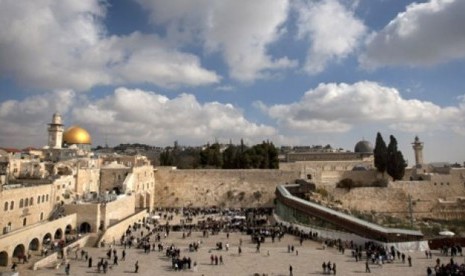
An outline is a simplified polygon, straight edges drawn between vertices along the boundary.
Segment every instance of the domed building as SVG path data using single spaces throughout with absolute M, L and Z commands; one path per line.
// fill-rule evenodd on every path
M 368 141 L 364 140 L 361 140 L 355 145 L 354 150 L 355 153 L 364 154 L 373 154 L 374 149 L 373 148 L 372 144 Z
M 91 153 L 91 146 L 92 140 L 90 134 L 85 129 L 75 125 L 70 127 L 65 130 L 60 113 L 55 113 L 52 118 L 52 122 L 48 126 L 48 145 L 44 147 L 46 160 L 52 161 L 65 160 L 77 157 L 89 156 Z
M 89 133 L 84 129 L 78 126 L 71 126 L 64 132 L 63 137 L 63 146 L 66 148 L 71 148 L 75 147 L 83 150 L 90 151 L 91 147 L 91 137 Z

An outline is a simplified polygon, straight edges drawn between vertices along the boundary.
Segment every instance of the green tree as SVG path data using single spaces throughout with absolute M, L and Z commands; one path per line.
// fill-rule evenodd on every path
M 384 175 L 385 171 L 386 173 L 388 158 L 388 152 L 386 144 L 383 139 L 383 138 L 379 132 L 378 131 L 376 138 L 376 142 L 374 150 L 374 164 L 378 171 L 382 173 L 384 177 Z
M 388 158 L 387 167 L 387 173 L 392 177 L 394 181 L 397 180 L 401 180 L 403 177 L 405 173 L 406 162 L 402 154 L 397 148 L 397 142 L 396 138 L 392 135 L 390 137 L 390 142 L 387 149 Z
M 220 147 L 219 143 L 215 143 L 211 145 L 207 145 L 205 149 L 200 152 L 200 164 L 204 167 L 206 167 L 221 168 L 223 163 L 223 159 L 222 155 L 220 151 Z

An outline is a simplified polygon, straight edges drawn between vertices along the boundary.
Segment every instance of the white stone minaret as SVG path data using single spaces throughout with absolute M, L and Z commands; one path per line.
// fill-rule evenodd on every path
M 49 135 L 48 142 L 48 146 L 51 148 L 56 148 L 60 149 L 62 146 L 64 127 L 61 116 L 58 112 L 53 115 L 52 121 L 49 125 L 48 130 Z
M 418 137 L 419 136 L 416 136 L 414 141 L 412 144 L 413 150 L 414 148 L 416 166 L 420 168 L 423 164 L 423 142 L 420 141 Z

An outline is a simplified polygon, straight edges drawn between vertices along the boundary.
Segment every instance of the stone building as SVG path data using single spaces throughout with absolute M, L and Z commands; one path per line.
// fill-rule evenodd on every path
M 0 219 L 0 266 L 6 266 L 33 251 L 40 251 L 54 244 L 66 241 L 69 235 L 103 232 L 110 227 L 142 210 L 151 210 L 154 205 L 155 180 L 153 167 L 144 156 L 94 156 L 91 150 L 91 136 L 85 129 L 75 126 L 66 129 L 59 114 L 54 114 L 51 122 L 48 126 L 48 144 L 41 150 L 34 150 L 34 154 L 0 152 L 0 208 L 2 212 Z

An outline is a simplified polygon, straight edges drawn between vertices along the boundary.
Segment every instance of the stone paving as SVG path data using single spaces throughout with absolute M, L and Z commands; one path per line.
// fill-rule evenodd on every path
M 337 275 L 356 275 L 365 274 L 365 262 L 357 262 L 351 256 L 351 251 L 347 249 L 343 255 L 333 248 L 322 249 L 322 244 L 312 241 L 304 241 L 301 247 L 297 238 L 286 234 L 281 241 L 276 240 L 273 244 L 269 238 L 262 244 L 260 252 L 256 252 L 256 245 L 251 242 L 250 236 L 236 232 L 231 233 L 228 240 L 226 233 L 222 233 L 204 238 L 201 232 L 193 232 L 190 237 L 182 238 L 182 232 L 171 232 L 167 238 L 161 238 L 164 245 L 174 244 L 181 249 L 181 257 L 190 257 L 197 265 L 196 269 L 175 272 L 171 267 L 171 262 L 164 252 L 152 251 L 146 255 L 142 249 L 127 249 L 126 261 L 121 261 L 122 246 L 115 246 L 119 259 L 119 264 L 110 268 L 106 274 L 113 275 L 134 275 L 135 264 L 137 260 L 140 266 L 138 275 L 228 275 L 271 275 L 280 276 L 289 275 L 289 265 L 293 266 L 293 275 L 323 275 L 322 263 L 329 261 L 336 264 Z M 433 259 L 427 259 L 423 252 L 409 252 L 413 261 L 412 267 L 399 261 L 381 266 L 370 264 L 371 274 L 378 275 L 426 275 L 426 267 L 434 266 L 436 258 L 440 258 L 442 262 L 450 262 L 450 257 L 441 255 L 438 251 L 433 251 Z M 74 254 L 70 254 L 70 275 L 98 275 L 96 265 L 100 257 L 105 259 L 109 246 L 102 248 L 84 248 L 93 259 L 93 267 L 89 269 L 86 260 L 74 259 Z M 65 275 L 64 265 L 57 269 L 42 269 L 34 272 L 23 265 L 18 265 L 20 275 Z M 209 262 L 211 254 L 224 257 L 224 264 L 213 265 Z M 197 241 L 201 242 L 200 249 L 196 252 L 189 252 L 188 244 Z M 216 249 L 216 242 L 230 243 L 229 251 Z M 241 255 L 237 252 L 240 238 L 243 242 Z M 292 253 L 288 253 L 288 245 L 294 245 L 296 250 Z M 455 261 L 463 263 L 464 257 L 457 257 Z M 112 258 L 108 264 L 113 264 Z

